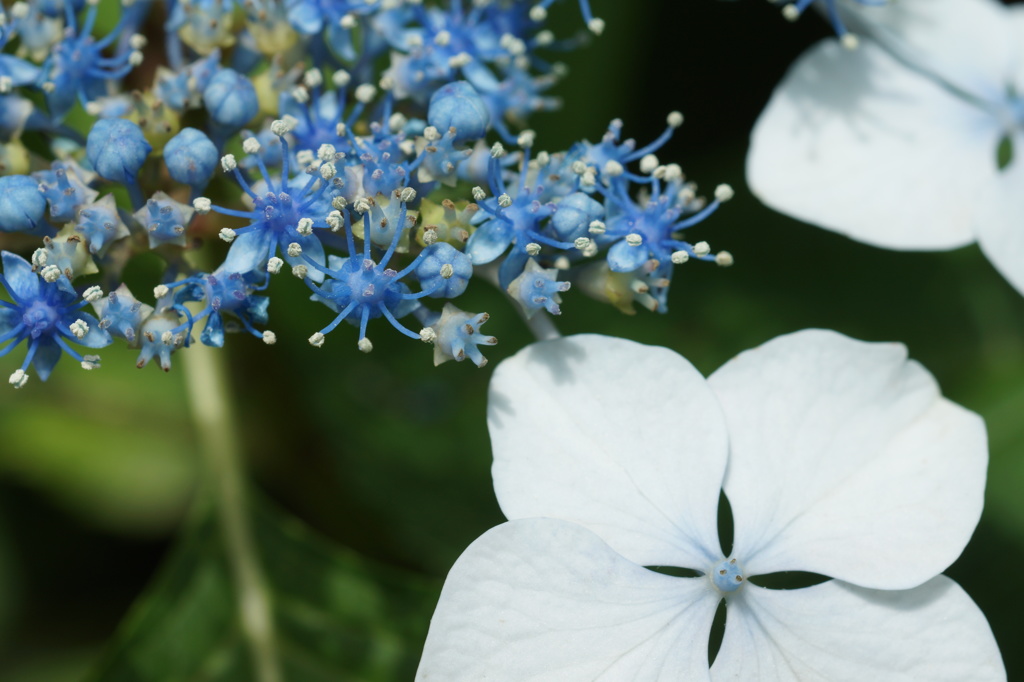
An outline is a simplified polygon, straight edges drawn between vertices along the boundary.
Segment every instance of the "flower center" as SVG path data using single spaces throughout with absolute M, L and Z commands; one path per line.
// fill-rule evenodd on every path
M 22 319 L 24 324 L 30 331 L 33 337 L 36 338 L 41 334 L 47 333 L 54 328 L 59 318 L 59 313 L 52 307 L 46 303 L 41 301 L 35 301 L 27 308 L 24 311 Z
M 734 592 L 741 588 L 745 582 L 742 570 L 742 567 L 736 559 L 726 559 L 712 567 L 708 574 L 709 578 L 716 589 L 720 592 L 726 594 Z

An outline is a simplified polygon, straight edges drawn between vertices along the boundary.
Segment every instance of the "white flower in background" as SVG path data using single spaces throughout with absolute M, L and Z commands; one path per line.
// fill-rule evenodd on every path
M 734 358 L 706 381 L 685 359 L 666 349 L 600 336 L 578 336 L 532 345 L 500 365 L 492 380 L 488 407 L 496 495 L 509 521 L 476 540 L 452 567 L 433 618 L 416 680 L 431 681 L 575 682 L 741 680 L 747 682 L 812 680 L 964 682 L 1006 680 L 998 649 L 983 614 L 957 584 L 939 573 L 961 554 L 981 514 L 987 461 L 986 431 L 980 417 L 941 397 L 933 378 L 898 344 L 866 344 L 832 332 L 811 330 L 782 337 Z M 808 588 L 784 591 L 758 587 L 756 576 L 784 571 L 807 571 L 835 578 Z M 724 489 L 736 523 L 732 551 L 722 551 L 717 532 L 719 497 Z M 724 642 L 709 671 L 708 646 L 713 617 L 723 598 L 727 606 Z M 648 565 L 696 569 L 700 577 L 676 577 L 649 570 Z
M 875 246 L 904 250 L 942 250 L 978 242 L 995 267 L 1024 294 L 1024 7 L 1007 7 L 994 0 L 901 0 L 882 7 L 843 6 L 847 23 L 862 38 L 859 50 L 845 50 L 835 38 L 823 41 L 801 56 L 778 87 L 754 129 L 747 165 L 748 182 L 756 195 L 776 210 Z

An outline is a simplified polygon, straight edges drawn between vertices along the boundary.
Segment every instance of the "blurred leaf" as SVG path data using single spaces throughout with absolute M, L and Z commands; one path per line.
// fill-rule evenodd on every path
M 81 518 L 109 530 L 139 534 L 165 533 L 178 523 L 194 489 L 198 466 L 179 373 L 141 372 L 134 367 L 137 352 L 116 345 L 103 351 L 104 367 L 86 373 L 65 359 L 47 383 L 33 381 L 24 390 L 0 392 L 0 433 L 4 433 L 4 446 L 0 451 L 0 475 L 10 475 L 40 491 Z
M 277 642 L 286 682 L 330 682 L 412 679 L 437 593 L 435 586 L 420 577 L 370 562 L 353 552 L 334 547 L 282 512 L 261 501 L 254 505 L 255 534 L 274 610 Z M 156 682 L 187 681 L 252 682 L 249 654 L 238 623 L 231 575 L 216 522 L 208 518 L 195 525 L 181 541 L 153 585 L 142 596 L 122 626 L 104 660 L 90 678 L 89 682 Z

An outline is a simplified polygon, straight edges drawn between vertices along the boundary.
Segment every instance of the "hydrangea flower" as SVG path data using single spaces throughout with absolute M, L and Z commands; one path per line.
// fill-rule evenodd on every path
M 103 296 L 98 287 L 92 287 L 85 292 L 84 299 L 56 284 L 62 275 L 55 265 L 44 266 L 39 274 L 35 272 L 32 265 L 16 254 L 2 251 L 3 270 L 0 281 L 12 301 L 0 300 L 0 358 L 25 341 L 27 346 L 27 352 L 21 367 L 10 376 L 9 383 L 18 389 L 24 386 L 28 378 L 27 371 L 31 363 L 42 382 L 46 380 L 63 353 L 69 355 L 86 369 L 99 368 L 99 357 L 95 355 L 82 355 L 69 345 L 69 341 L 90 348 L 100 348 L 111 344 L 112 338 L 93 316 L 83 311 L 83 307 Z
M 509 521 L 480 537 L 458 560 L 447 578 L 427 639 L 416 680 L 588 681 L 595 680 L 1006 680 L 1000 654 L 983 614 L 955 582 L 939 574 L 960 555 L 981 515 L 987 461 L 986 428 L 978 416 L 942 397 L 934 380 L 899 344 L 863 343 L 829 331 L 809 330 L 784 336 L 738 356 L 705 380 L 687 361 L 669 350 L 589 334 L 532 345 L 497 367 L 490 389 L 488 417 L 495 460 L 492 468 L 497 499 Z M 834 578 L 809 587 L 786 591 L 763 588 L 756 577 L 783 571 L 813 572 Z M 732 548 L 721 546 L 716 526 L 722 491 L 731 505 L 736 531 Z M 724 598 L 727 612 L 723 643 L 712 667 L 707 660 L 713 615 Z M 698 577 L 668 575 L 645 567 L 689 567 Z
M 1024 233 L 1020 229 L 1024 164 L 1019 160 L 1024 146 L 1024 63 L 1020 53 L 1024 10 L 989 0 L 903 0 L 886 7 L 849 7 L 848 21 L 864 38 L 859 50 L 843 50 L 835 40 L 822 41 L 801 57 L 778 87 L 754 130 L 747 165 L 748 181 L 754 193 L 770 206 L 789 215 L 879 247 L 902 250 L 938 250 L 955 248 L 977 241 L 994 266 L 1024 294 Z

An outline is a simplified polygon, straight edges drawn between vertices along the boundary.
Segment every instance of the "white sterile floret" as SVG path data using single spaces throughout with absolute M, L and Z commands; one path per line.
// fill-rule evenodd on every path
M 303 236 L 310 236 L 313 231 L 313 220 L 307 217 L 308 218 L 302 218 L 297 222 L 296 229 L 297 233 Z
M 711 249 L 707 241 L 700 241 L 693 245 L 693 250 L 694 254 L 700 257 L 708 255 L 710 253 Z
M 633 247 L 637 247 L 643 244 L 643 236 L 637 233 L 631 233 L 626 236 L 625 241 L 629 246 Z
M 373 349 L 373 344 L 368 338 L 364 337 L 357 342 L 357 347 L 361 352 L 366 353 L 370 353 Z
M 684 117 L 682 113 L 678 111 L 673 111 L 668 114 L 667 119 L 667 123 L 670 127 L 674 128 L 678 128 L 682 125 L 684 121 Z
M 208 214 L 212 209 L 212 203 L 210 199 L 205 197 L 198 197 L 193 200 L 193 207 L 198 214 Z
M 91 355 L 84 355 L 82 360 L 80 363 L 81 368 L 88 371 L 94 370 L 99 368 L 101 359 L 99 355 L 89 354 Z
M 61 269 L 55 265 L 47 265 L 41 270 L 40 274 L 45 281 L 49 283 L 53 283 L 59 280 L 62 274 Z
M 715 189 L 714 193 L 715 199 L 721 203 L 724 203 L 730 200 L 734 197 L 735 193 L 732 187 L 727 184 L 720 184 Z
M 378 89 L 372 84 L 365 83 L 356 87 L 354 94 L 356 100 L 364 104 L 370 103 L 375 97 Z
M 657 156 L 653 154 L 648 154 L 640 159 L 640 169 L 643 174 L 651 174 L 660 164 Z
M 219 238 L 223 241 L 229 243 L 233 242 L 237 235 L 234 229 L 225 227 L 220 230 L 218 234 Z
M 169 294 L 170 290 L 166 285 L 161 284 L 154 287 L 153 292 L 154 298 L 159 299 L 163 298 Z
M 420 340 L 426 343 L 434 343 L 437 338 L 437 334 L 435 330 L 431 327 L 426 327 L 421 329 L 419 333 Z
M 280 257 L 275 256 L 268 259 L 266 269 L 269 274 L 278 274 L 283 266 L 284 262 Z
M 289 257 L 295 258 L 301 255 L 303 250 L 300 244 L 296 242 L 293 242 L 288 245 L 287 249 L 287 253 Z
M 31 260 L 33 268 L 40 269 L 47 264 L 48 256 L 48 251 L 44 248 L 38 248 L 32 253 Z
M 526 244 L 524 248 L 525 251 L 528 255 L 533 256 L 539 255 L 542 249 L 540 244 L 535 242 L 531 242 Z
M 681 250 L 676 250 L 671 255 L 671 262 L 677 265 L 685 263 L 688 261 L 690 257 L 688 252 Z
M 21 388 L 28 382 L 28 376 L 22 369 L 17 369 L 9 376 L 9 384 L 13 386 L 16 390 Z
M 727 251 L 719 251 L 715 256 L 715 261 L 717 265 L 724 267 L 730 266 L 734 264 L 734 259 L 731 253 Z
M 76 338 L 81 339 L 89 332 L 89 325 L 82 319 L 78 319 L 69 325 L 69 329 Z
M 323 346 L 325 339 L 325 335 L 320 332 L 315 332 L 310 338 L 309 336 L 308 342 L 313 346 L 319 348 Z
M 592 234 L 597 235 L 603 235 L 606 231 L 606 227 L 605 223 L 599 220 L 595 220 L 590 223 L 588 227 L 588 231 Z
M 590 31 L 599 37 L 604 31 L 606 26 L 604 20 L 600 18 L 593 18 L 587 25 Z
M 993 634 L 979 608 L 955 582 L 939 573 L 962 553 L 981 516 L 988 456 L 984 421 L 940 395 L 932 376 L 898 344 L 863 343 L 830 331 L 809 330 L 774 339 L 736 357 L 706 379 L 684 358 L 670 350 L 592 334 L 535 343 L 500 364 L 490 381 L 488 420 L 496 501 L 509 520 L 484 534 L 465 551 L 449 572 L 428 632 L 416 680 L 643 680 L 927 680 L 931 682 L 1006 682 L 1006 673 Z M 806 571 L 834 579 L 798 589 L 770 589 L 748 579 L 784 571 Z M 709 637 L 723 599 L 728 616 L 712 674 L 709 662 Z M 724 492 L 732 511 L 730 555 L 723 555 L 717 512 Z M 690 570 L 693 577 L 666 576 L 645 567 L 669 565 Z
M 478 202 L 483 201 L 487 197 L 487 193 L 481 186 L 476 186 L 472 188 L 471 192 L 474 201 Z
M 83 294 L 83 299 L 91 303 L 94 303 L 100 300 L 104 296 L 102 288 L 99 286 L 95 285 L 87 288 Z
M 259 153 L 261 146 L 259 140 L 254 137 L 248 137 L 242 142 L 243 151 L 251 155 Z
M 272 331 L 266 329 L 262 334 L 262 338 L 263 342 L 267 345 L 274 345 L 277 340 L 276 334 Z
M 229 172 L 234 171 L 237 167 L 237 163 L 236 159 L 234 155 L 229 153 L 222 156 L 221 159 L 221 167 L 224 172 Z
M 503 208 L 507 208 L 511 206 L 513 202 L 511 196 L 506 193 L 502 193 L 497 199 L 497 202 L 499 206 Z

